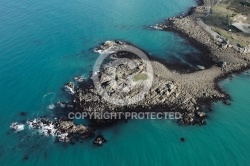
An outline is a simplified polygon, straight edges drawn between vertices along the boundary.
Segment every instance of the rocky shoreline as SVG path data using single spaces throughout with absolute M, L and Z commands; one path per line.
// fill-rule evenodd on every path
M 178 123 L 187 125 L 194 124 L 199 124 L 201 125 L 206 123 L 204 119 L 207 115 L 201 109 L 202 105 L 209 101 L 222 99 L 223 100 L 227 100 L 229 96 L 217 90 L 214 80 L 223 74 L 222 67 L 215 66 L 192 73 L 187 73 L 183 74 L 169 69 L 164 65 L 156 61 L 151 61 L 154 73 L 154 80 L 148 94 L 145 95 L 145 98 L 134 104 L 124 106 L 112 104 L 103 100 L 103 97 L 99 95 L 95 88 L 80 88 L 76 90 L 73 101 L 76 111 L 85 112 L 111 112 L 115 114 L 117 111 L 122 112 L 128 112 L 132 111 L 141 112 L 155 112 L 159 111 L 168 112 L 172 111 L 181 113 L 183 117 Z M 116 91 L 112 91 L 112 88 L 115 89 L 117 85 L 112 85 L 113 78 L 109 77 L 107 72 L 109 68 L 109 66 L 98 72 L 101 82 L 103 88 L 114 95 L 119 96 Z M 122 65 L 117 69 L 118 77 L 116 80 L 121 83 L 124 83 L 119 74 L 129 77 L 132 73 L 136 73 L 136 71 L 132 72 Z M 103 43 L 104 46 L 97 47 L 105 50 L 100 51 L 111 50 L 114 44 L 116 48 L 121 47 L 129 47 L 130 43 L 125 43 L 116 45 L 115 42 L 108 41 L 108 43 L 113 43 L 109 47 L 107 43 Z M 113 50 L 110 55 L 116 54 L 116 57 L 128 57 L 130 53 L 128 52 L 121 52 Z M 96 125 L 105 125 L 105 120 L 101 119 L 92 119 L 92 122 Z M 144 66 L 139 65 L 139 69 L 138 73 L 143 73 Z M 138 93 L 141 89 L 138 87 L 131 93 Z M 132 97 L 130 93 L 129 93 L 124 96 Z
M 207 55 L 216 63 L 223 63 L 223 62 L 227 63 L 225 70 L 226 72 L 233 71 L 237 71 L 249 65 L 249 53 L 245 52 L 245 49 L 232 45 L 222 36 L 211 30 L 202 20 L 203 18 L 207 16 L 211 8 L 209 0 L 200 0 L 197 6 L 191 8 L 187 15 L 170 18 L 164 22 L 156 25 L 161 26 L 162 30 L 177 32 L 177 33 L 188 40 L 193 45 L 204 52 L 209 54 Z
M 222 36 L 212 31 L 210 27 L 206 25 L 202 20 L 205 17 L 209 14 L 213 4 L 211 4 L 209 0 L 197 0 L 198 6 L 190 8 L 189 12 L 185 15 L 181 15 L 176 17 L 166 19 L 164 22 L 152 26 L 156 29 L 161 29 L 161 30 L 174 32 L 186 39 L 190 42 L 190 44 L 194 46 L 205 54 L 218 66 L 222 68 L 223 73 L 214 80 L 215 84 L 215 88 L 219 91 L 227 95 L 227 99 L 231 97 L 229 96 L 218 87 L 218 82 L 228 77 L 234 73 L 240 73 L 250 68 L 250 54 L 244 50 L 246 49 L 232 45 Z M 155 28 L 156 25 L 159 28 Z

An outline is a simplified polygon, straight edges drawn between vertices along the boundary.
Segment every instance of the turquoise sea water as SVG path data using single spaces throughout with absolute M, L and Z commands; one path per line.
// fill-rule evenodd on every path
M 186 11 L 190 7 L 196 4 L 194 0 L 157 0 L 153 1 L 147 0 L 77 0 L 65 1 L 53 0 L 49 1 L 27 0 L 0 0 L 0 91 L 1 95 L 0 106 L 0 162 L 2 166 L 29 165 L 53 165 L 57 166 L 80 165 L 102 166 L 133 165 L 155 166 L 170 165 L 235 165 L 244 166 L 250 165 L 250 130 L 249 111 L 250 77 L 247 73 L 235 77 L 231 80 L 225 80 L 221 85 L 232 97 L 232 106 L 226 106 L 221 103 L 214 104 L 213 111 L 209 116 L 208 125 L 201 127 L 196 126 L 186 127 L 180 127 L 174 121 L 150 120 L 138 120 L 130 121 L 126 124 L 120 124 L 102 132 L 109 142 L 100 148 L 94 147 L 91 140 L 74 145 L 60 144 L 55 144 L 51 138 L 44 138 L 28 132 L 13 133 L 9 131 L 9 125 L 14 121 L 26 121 L 27 117 L 22 117 L 18 114 L 23 111 L 28 112 L 28 118 L 52 113 L 46 109 L 47 105 L 58 100 L 68 100 L 60 88 L 74 76 L 82 74 L 86 76 L 91 72 L 92 66 L 98 55 L 91 52 L 91 48 L 106 40 L 119 39 L 129 41 L 153 55 L 166 61 L 173 57 L 184 59 L 187 54 L 194 54 L 198 51 L 177 35 L 172 33 L 150 30 L 144 27 L 160 22 L 168 17 L 174 16 Z M 180 137 L 185 137 L 187 141 L 183 143 L 179 142 Z M 23 161 L 24 156 L 29 159 Z

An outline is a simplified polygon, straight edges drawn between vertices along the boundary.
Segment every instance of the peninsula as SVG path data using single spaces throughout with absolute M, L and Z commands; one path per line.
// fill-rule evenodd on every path
M 225 104 L 230 97 L 218 87 L 218 82 L 233 73 L 249 69 L 250 65 L 250 58 L 249 47 L 241 45 L 231 38 L 229 39 L 215 31 L 202 20 L 208 20 L 212 12 L 219 6 L 221 1 L 205 0 L 199 1 L 198 6 L 191 8 L 187 15 L 167 19 L 164 23 L 156 24 L 153 28 L 169 31 L 174 31 L 187 39 L 192 44 L 202 51 L 213 63 L 212 67 L 197 66 L 201 69 L 195 72 L 187 73 L 178 72 L 178 68 L 172 69 L 158 61 L 150 60 L 154 72 L 153 75 L 154 80 L 148 94 L 145 94 L 145 98 L 137 103 L 126 106 L 111 104 L 103 99 L 94 88 L 81 88 L 76 91 L 74 98 L 75 108 L 79 111 L 90 111 L 110 112 L 135 110 L 140 111 L 178 111 L 182 113 L 183 117 L 179 122 L 182 124 L 205 124 L 204 117 L 206 116 L 202 109 L 204 105 L 210 105 L 212 101 L 224 100 Z M 130 47 L 130 43 L 107 41 L 97 48 L 97 52 L 104 52 L 112 50 L 111 55 L 122 56 L 131 54 L 131 51 L 119 51 L 119 48 Z M 107 66 L 98 73 L 101 80 L 101 86 L 111 93 L 115 98 L 119 95 L 113 91 L 118 86 L 112 82 L 112 77 L 108 76 L 109 67 Z M 124 81 L 123 76 L 127 77 L 132 74 L 130 69 L 125 66 L 120 67 L 116 70 L 116 74 L 120 75 L 115 79 L 122 84 L 128 84 Z M 141 88 L 136 88 L 126 95 L 132 98 L 132 94 L 136 94 L 140 92 Z M 137 74 L 145 73 L 144 66 L 139 65 Z M 94 123 L 103 124 L 100 122 L 107 123 L 102 119 L 98 119 Z M 245 34 L 240 34 L 244 36 L 245 42 L 250 37 Z M 230 33 L 245 33 L 236 31 Z
M 214 101 L 227 100 L 231 97 L 218 86 L 218 82 L 233 73 L 243 71 L 250 68 L 250 52 L 247 33 L 248 32 L 247 19 L 239 24 L 232 24 L 237 30 L 229 28 L 231 37 L 223 35 L 226 32 L 223 26 L 212 25 L 211 18 L 216 16 L 211 13 L 216 11 L 222 9 L 220 1 L 207 0 L 199 1 L 198 6 L 191 8 L 188 14 L 167 19 L 167 20 L 152 27 L 159 30 L 172 31 L 177 33 L 184 37 L 193 45 L 203 52 L 207 59 L 211 60 L 212 65 L 206 66 L 196 66 L 199 70 L 192 72 L 184 72 L 179 70 L 178 67 L 174 68 L 153 59 L 147 53 L 130 43 L 123 41 L 106 41 L 95 48 L 94 51 L 100 53 L 100 57 L 105 56 L 98 66 L 98 70 L 94 70 L 90 78 L 78 81 L 77 85 L 71 82 L 64 86 L 71 96 L 71 101 L 67 103 L 57 103 L 56 106 L 66 112 L 96 112 L 113 114 L 110 119 L 104 119 L 100 118 L 90 119 L 89 127 L 76 125 L 69 119 L 62 118 L 53 122 L 47 119 L 29 121 L 30 126 L 40 129 L 45 129 L 50 136 L 52 128 L 55 136 L 63 142 L 68 141 L 85 139 L 93 135 L 95 129 L 115 123 L 124 119 L 113 119 L 112 116 L 119 112 L 179 112 L 183 117 L 177 121 L 183 125 L 206 124 L 206 114 L 204 106 L 208 106 Z M 246 0 L 243 6 L 249 9 L 249 4 Z M 240 38 L 245 38 L 241 44 L 237 42 Z M 232 33 L 237 33 L 239 37 L 233 37 Z M 47 125 L 51 128 L 43 127 Z M 59 134 L 55 131 L 60 130 Z M 248 13 L 250 10 L 244 10 Z M 233 10 L 229 8 L 226 10 Z

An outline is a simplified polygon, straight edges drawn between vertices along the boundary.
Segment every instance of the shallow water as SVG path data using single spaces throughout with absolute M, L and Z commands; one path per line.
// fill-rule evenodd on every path
M 189 7 L 195 5 L 195 1 L 189 0 L 158 0 L 153 2 L 148 0 L 127 1 L 115 0 L 96 1 L 86 0 L 58 1 L 60 0 L 43 1 L 33 0 L 14 1 L 1 0 L 0 5 L 0 73 L 1 77 L 0 86 L 1 97 L 0 104 L 0 121 L 2 125 L 0 129 L 0 157 L 1 165 L 7 166 L 18 165 L 130 165 L 238 165 L 249 165 L 250 134 L 248 129 L 250 125 L 248 118 L 250 114 L 248 103 L 250 90 L 249 86 L 250 80 L 249 74 L 235 76 L 232 81 L 226 80 L 220 85 L 231 94 L 233 100 L 231 106 L 226 106 L 221 103 L 216 103 L 213 107 L 213 111 L 209 116 L 208 125 L 201 127 L 196 126 L 186 127 L 180 127 L 174 121 L 148 120 L 138 120 L 130 121 L 126 124 L 121 124 L 104 131 L 99 131 L 107 137 L 108 143 L 100 148 L 94 147 L 91 140 L 74 145 L 60 144 L 55 144 L 52 139 L 41 137 L 28 131 L 13 133 L 9 131 L 9 125 L 14 121 L 21 121 L 31 117 L 53 113 L 45 107 L 58 100 L 68 100 L 60 88 L 75 75 L 83 75 L 88 76 L 98 55 L 91 52 L 91 48 L 106 40 L 119 39 L 129 41 L 148 52 L 153 56 L 166 60 L 176 57 L 182 60 L 189 54 L 197 54 L 199 51 L 192 47 L 183 39 L 172 33 L 152 30 L 145 28 L 167 18 L 187 11 Z M 27 117 L 22 117 L 18 114 L 23 111 L 28 112 Z M 185 143 L 179 142 L 181 137 L 187 138 Z

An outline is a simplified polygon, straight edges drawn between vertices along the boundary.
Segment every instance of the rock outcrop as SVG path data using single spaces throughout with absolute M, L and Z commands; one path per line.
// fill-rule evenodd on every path
M 61 142 L 72 142 L 85 139 L 94 136 L 94 129 L 90 127 L 84 126 L 82 124 L 78 125 L 74 124 L 72 120 L 64 119 L 55 120 L 51 120 L 47 118 L 37 118 L 39 119 L 28 120 L 27 122 L 29 129 L 31 129 L 37 131 L 42 135 L 46 136 L 50 136 L 55 137 L 55 139 Z

